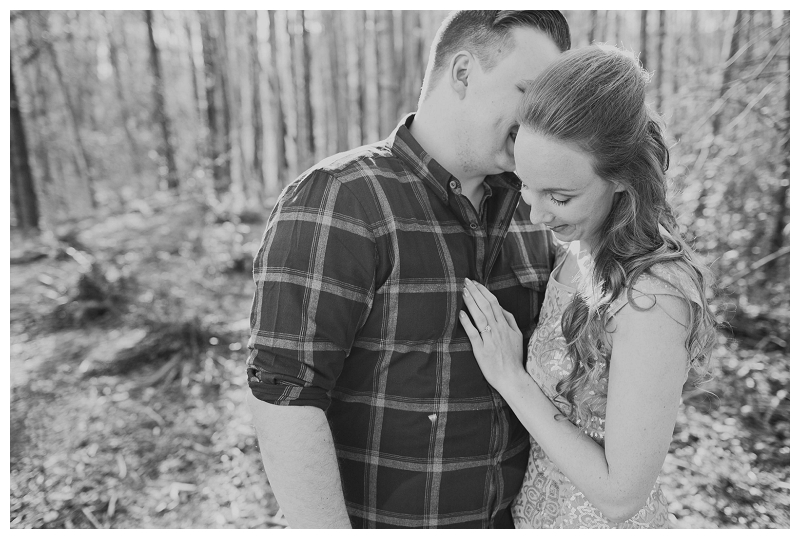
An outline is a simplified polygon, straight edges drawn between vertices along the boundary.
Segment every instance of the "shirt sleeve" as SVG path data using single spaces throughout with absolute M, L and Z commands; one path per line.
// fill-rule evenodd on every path
M 313 406 L 326 410 L 330 403 L 330 391 L 334 386 L 357 333 L 369 313 L 374 292 L 375 258 L 375 241 L 365 211 L 348 186 L 324 171 L 314 170 L 287 188 L 270 217 L 260 248 L 254 260 L 254 277 L 256 288 L 250 318 L 251 332 L 247 365 L 249 387 L 256 398 L 272 404 Z

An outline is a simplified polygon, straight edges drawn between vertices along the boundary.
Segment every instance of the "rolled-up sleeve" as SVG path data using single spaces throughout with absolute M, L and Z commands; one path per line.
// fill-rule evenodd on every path
M 250 352 L 247 363 L 249 387 L 256 398 L 272 404 L 314 406 L 326 410 L 330 402 L 330 393 L 342 369 L 356 335 L 369 313 L 374 292 L 375 270 L 375 241 L 367 214 L 347 185 L 323 171 L 314 170 L 287 188 L 271 215 L 259 250 L 255 258 L 253 272 L 256 288 L 250 318 L 251 333 L 248 345 Z

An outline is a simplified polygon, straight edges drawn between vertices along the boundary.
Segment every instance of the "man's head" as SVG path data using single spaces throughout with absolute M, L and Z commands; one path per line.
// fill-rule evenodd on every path
M 469 51 L 476 57 L 485 71 L 491 71 L 506 54 L 514 49 L 515 45 L 511 31 L 515 28 L 532 28 L 544 34 L 563 52 L 571 48 L 571 38 L 568 24 L 561 11 L 549 10 L 463 10 L 452 12 L 443 22 L 433 40 L 420 98 L 421 103 L 442 77 L 454 55 L 461 50 Z
M 441 26 L 433 42 L 419 106 L 418 119 L 433 117 L 452 146 L 447 152 L 452 160 L 444 165 L 462 179 L 477 178 L 515 169 L 513 143 L 518 127 L 516 113 L 526 86 L 563 52 L 570 47 L 569 27 L 563 15 L 557 11 L 458 11 L 450 15 Z

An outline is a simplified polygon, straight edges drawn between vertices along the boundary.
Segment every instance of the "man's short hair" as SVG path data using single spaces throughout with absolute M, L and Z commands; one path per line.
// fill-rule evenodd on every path
M 514 48 L 510 30 L 519 27 L 528 27 L 541 31 L 550 38 L 563 53 L 571 47 L 569 26 L 563 14 L 556 10 L 463 10 L 452 12 L 441 25 L 432 43 L 430 56 L 423 86 L 421 100 L 425 97 L 441 76 L 453 55 L 462 50 L 470 51 L 478 60 L 482 69 L 488 71 L 495 67 L 500 60 Z

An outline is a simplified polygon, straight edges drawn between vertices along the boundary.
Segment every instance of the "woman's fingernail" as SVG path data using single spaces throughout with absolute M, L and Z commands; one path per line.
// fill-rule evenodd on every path
M 464 288 L 464 294 L 469 295 L 470 293 L 468 289 L 466 288 Z
M 465 278 L 465 282 L 467 283 L 471 283 L 470 279 L 469 278 Z

